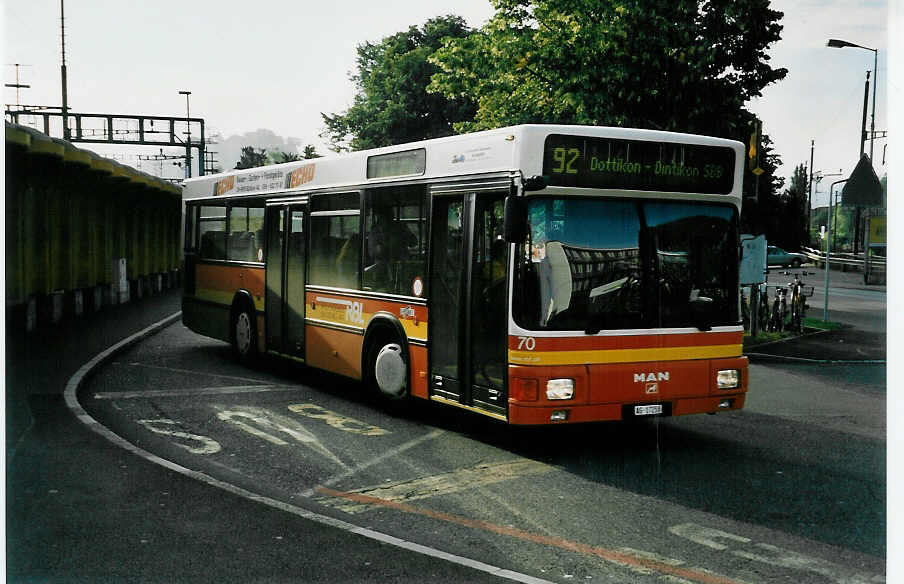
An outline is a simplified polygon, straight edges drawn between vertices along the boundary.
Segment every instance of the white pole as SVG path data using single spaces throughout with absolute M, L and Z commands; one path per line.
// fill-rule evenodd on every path
M 826 248 L 825 267 L 824 290 L 824 314 L 823 318 L 824 322 L 828 322 L 829 290 L 830 253 L 830 249 L 832 234 L 832 224 L 833 194 L 834 186 L 841 183 L 847 182 L 848 178 L 843 180 L 836 181 L 831 184 L 828 211 L 828 229 L 826 233 Z

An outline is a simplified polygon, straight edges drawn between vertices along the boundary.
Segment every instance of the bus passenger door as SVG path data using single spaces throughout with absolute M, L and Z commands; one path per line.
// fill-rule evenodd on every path
M 267 220 L 268 238 L 266 270 L 266 324 L 268 349 L 291 356 L 304 358 L 306 243 L 306 205 L 292 204 L 267 207 Z
M 430 285 L 430 391 L 437 396 L 498 415 L 507 415 L 507 336 L 508 318 L 506 281 L 508 248 L 503 239 L 502 215 L 506 190 L 450 195 L 435 195 L 433 201 Z
M 430 381 L 430 391 L 438 396 L 458 402 L 464 397 L 462 384 L 464 364 L 462 357 L 468 353 L 462 350 L 464 342 L 462 327 L 463 323 L 466 270 L 465 237 L 467 220 L 464 195 L 434 197 L 432 205 L 432 221 L 431 262 L 429 291 Z

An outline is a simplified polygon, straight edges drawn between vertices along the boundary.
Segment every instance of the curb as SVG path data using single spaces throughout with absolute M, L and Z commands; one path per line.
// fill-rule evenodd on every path
M 252 501 L 286 512 L 311 521 L 386 544 L 476 570 L 504 579 L 529 584 L 555 584 L 550 581 L 503 568 L 399 538 L 370 528 L 360 526 L 258 494 L 162 458 L 131 443 L 101 424 L 83 409 L 77 399 L 77 391 L 84 379 L 96 368 L 116 355 L 178 321 L 182 317 L 180 311 L 134 334 L 103 351 L 81 367 L 67 382 L 64 394 L 66 405 L 82 423 L 114 444 L 143 459 L 198 481 Z
M 99 428 L 99 423 L 95 420 L 82 408 L 77 399 L 77 391 L 84 379 L 88 375 L 97 367 L 116 355 L 181 319 L 183 312 L 179 311 L 122 340 L 101 352 L 85 364 L 68 380 L 64 392 L 64 397 L 67 407 L 75 414 L 78 419 L 96 431 L 105 435 Z
M 798 363 L 821 364 L 861 364 L 865 365 L 876 364 L 887 364 L 887 360 L 854 360 L 832 359 L 816 359 L 800 357 L 776 355 L 763 353 L 744 353 L 751 361 L 762 362 L 783 362 Z
M 826 333 L 831 331 L 828 329 L 815 329 L 810 332 L 794 337 L 781 338 L 776 340 L 757 344 L 752 348 L 758 347 L 769 346 L 780 343 L 788 342 L 790 341 Z
M 744 352 L 743 355 L 748 357 L 751 361 L 762 362 L 778 362 L 820 364 L 887 364 L 887 360 L 883 359 L 819 359 L 754 352 Z M 785 338 L 758 344 L 751 348 L 765 347 L 826 333 L 833 332 L 829 329 L 817 329 L 811 332 L 798 336 Z

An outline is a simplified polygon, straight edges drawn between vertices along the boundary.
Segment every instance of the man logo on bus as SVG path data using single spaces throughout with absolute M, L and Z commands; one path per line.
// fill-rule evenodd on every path
M 634 373 L 634 383 L 647 382 L 668 381 L 670 374 L 667 370 L 666 372 Z

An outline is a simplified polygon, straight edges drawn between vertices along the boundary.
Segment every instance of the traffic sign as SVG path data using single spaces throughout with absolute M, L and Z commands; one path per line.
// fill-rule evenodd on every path
M 842 206 L 853 206 L 874 207 L 883 205 L 883 191 L 882 186 L 875 172 L 868 156 L 864 154 L 851 174 L 842 191 Z

